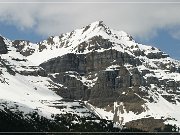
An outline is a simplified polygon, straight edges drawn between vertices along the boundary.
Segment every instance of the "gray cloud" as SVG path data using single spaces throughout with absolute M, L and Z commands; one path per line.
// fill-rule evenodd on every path
M 180 31 L 176 31 L 172 33 L 171 32 L 172 37 L 176 39 L 180 39 Z
M 168 29 L 173 38 L 180 39 L 180 31 L 172 32 L 172 28 L 179 26 L 180 22 L 180 4 L 166 3 L 157 4 L 153 3 L 149 4 L 139 3 L 140 4 L 135 3 L 75 3 L 35 3 L 25 4 L 21 3 L 17 4 L 9 4 L 1 3 L 0 8 L 0 21 L 13 25 L 14 25 L 22 30 L 31 29 L 35 30 L 39 34 L 44 36 L 57 35 L 62 34 L 60 33 L 68 32 L 74 29 L 80 28 L 92 22 L 99 20 L 103 20 L 105 24 L 110 27 L 116 29 L 125 31 L 134 36 L 141 38 L 147 39 L 151 37 L 156 36 L 157 30 L 162 29 Z M 97 2 L 109 2 L 106 0 L 100 0 Z M 162 0 L 158 1 L 162 3 Z M 115 2 L 118 0 L 113 0 Z M 36 0 L 32 1 L 37 2 Z M 91 1 L 92 2 L 96 0 Z

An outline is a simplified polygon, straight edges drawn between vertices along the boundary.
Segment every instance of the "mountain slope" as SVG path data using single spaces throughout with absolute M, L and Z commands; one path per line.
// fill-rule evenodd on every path
M 169 57 L 169 55 L 154 47 L 149 46 L 136 43 L 132 37 L 123 31 L 118 31 L 111 29 L 105 25 L 102 21 L 97 21 L 81 29 L 78 29 L 60 36 L 53 36 L 41 42 L 35 44 L 28 41 L 19 40 L 11 41 L 2 37 L 0 39 L 0 44 L 1 48 L 0 52 L 1 56 L 0 62 L 1 66 L 0 81 L 1 79 L 0 90 L 2 94 L 0 97 L 4 100 L 16 102 L 23 104 L 29 108 L 38 108 L 42 114 L 48 115 L 68 112 L 77 114 L 85 117 L 89 116 L 94 118 L 94 114 L 100 118 L 107 119 L 120 124 L 132 128 L 138 128 L 147 131 L 151 131 L 157 128 L 163 129 L 165 124 L 175 124 L 180 128 L 180 117 L 178 116 L 180 107 L 180 62 Z M 66 109 L 58 109 L 57 104 L 64 104 L 61 106 L 66 106 Z M 137 123 L 143 123 L 143 126 L 137 126 Z
M 47 75 L 46 71 L 40 67 L 36 66 L 32 63 L 27 60 L 25 56 L 24 56 L 18 52 L 16 47 L 13 46 L 12 41 L 2 38 L 5 46 L 8 51 L 0 55 L 0 90 L 1 94 L 0 96 L 1 102 L 0 110 L 4 110 L 5 107 L 13 111 L 17 110 L 22 111 L 24 115 L 31 112 L 36 111 L 41 115 L 50 119 L 52 114 L 62 114 L 70 112 L 82 116 L 93 116 L 93 114 L 87 109 L 81 103 L 77 101 L 66 101 L 51 90 L 52 89 L 64 89 L 63 85 L 54 83 Z M 79 106 L 82 109 L 78 109 Z

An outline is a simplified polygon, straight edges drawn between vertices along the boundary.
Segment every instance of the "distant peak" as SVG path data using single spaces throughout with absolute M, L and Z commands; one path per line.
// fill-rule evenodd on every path
M 90 24 L 85 27 L 84 26 L 85 30 L 86 30 L 90 28 L 92 29 L 90 30 L 94 30 L 94 29 L 102 27 L 106 29 L 107 28 L 109 28 L 102 22 L 104 21 L 96 21 Z
M 102 31 L 108 34 L 111 34 L 111 29 L 110 31 L 109 27 L 106 26 L 103 21 L 96 21 L 90 24 L 85 27 L 84 28 L 83 33 L 87 31 L 92 32 L 101 32 L 99 31 L 103 32 Z
M 104 23 L 103 21 L 98 21 L 91 23 L 90 26 L 95 28 L 100 27 L 107 27 Z
M 91 25 L 95 25 L 98 26 L 104 23 L 102 22 L 104 21 L 96 21 L 92 23 L 91 24 Z

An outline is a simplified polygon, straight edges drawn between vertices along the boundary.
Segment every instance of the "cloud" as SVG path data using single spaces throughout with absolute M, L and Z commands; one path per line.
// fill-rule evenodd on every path
M 172 33 L 171 34 L 174 39 L 176 39 L 180 40 L 180 31 L 176 31 Z
M 0 21 L 6 23 L 10 25 L 14 25 L 22 30 L 26 30 L 30 29 L 34 30 L 38 34 L 44 36 L 56 35 L 60 35 L 61 33 L 68 32 L 74 29 L 80 28 L 88 24 L 98 20 L 103 20 L 106 25 L 112 28 L 125 31 L 132 35 L 140 38 L 147 39 L 156 36 L 159 29 L 168 29 L 173 38 L 180 38 L 180 32 L 174 33 L 170 30 L 180 24 L 180 4 L 154 3 L 149 4 L 141 3 L 137 4 L 137 3 L 90 3 L 47 3 L 15 4 L 6 4 L 4 3 L 0 5 Z M 107 0 L 103 0 L 103 2 L 108 2 Z M 96 0 L 91 0 L 92 2 Z M 160 3 L 162 0 L 159 0 Z M 98 1 L 102 2 L 102 0 Z M 117 0 L 113 0 L 116 2 Z M 34 0 L 32 1 L 38 1 Z
M 177 40 L 180 40 L 180 25 L 177 25 L 177 26 L 170 28 L 169 33 L 172 37 L 173 38 Z

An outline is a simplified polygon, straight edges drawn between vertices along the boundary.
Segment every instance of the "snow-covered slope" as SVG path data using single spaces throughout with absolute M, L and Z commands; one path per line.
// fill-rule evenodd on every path
M 45 71 L 40 67 L 36 66 L 31 62 L 24 56 L 17 51 L 17 48 L 15 48 L 10 40 L 3 38 L 5 44 L 6 44 L 8 51 L 6 54 L 0 54 L 0 105 L 1 103 L 0 109 L 4 111 L 4 106 L 12 111 L 12 112 L 16 110 L 22 111 L 25 114 L 36 111 L 41 115 L 50 118 L 52 114 L 62 114 L 70 112 L 71 113 L 77 114 L 80 116 L 91 116 L 89 110 L 84 107 L 81 102 L 75 101 L 66 101 L 60 96 L 55 93 L 52 89 L 59 89 L 64 88 L 62 84 L 58 84 L 53 82 L 47 75 Z M 80 108 L 79 110 L 78 105 Z

